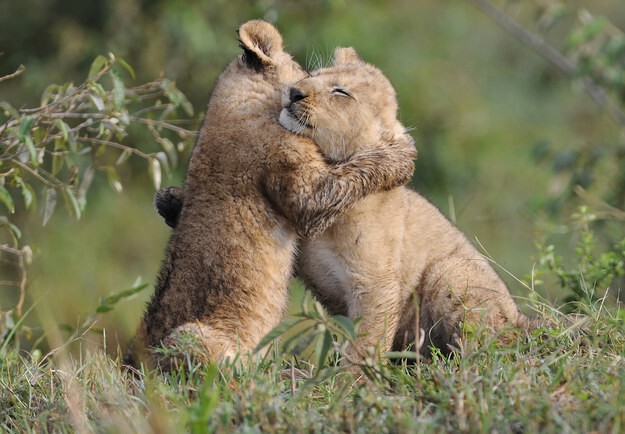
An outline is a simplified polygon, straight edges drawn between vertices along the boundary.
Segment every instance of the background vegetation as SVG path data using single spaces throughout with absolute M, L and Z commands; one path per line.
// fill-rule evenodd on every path
M 83 421 L 81 410 L 94 412 L 101 424 L 109 413 L 128 421 L 149 407 L 169 410 L 162 423 L 170 427 L 179 411 L 187 427 L 213 413 L 215 396 L 231 398 L 244 407 L 218 409 L 224 428 L 233 417 L 243 426 L 277 419 L 285 430 L 302 419 L 301 413 L 277 413 L 290 387 L 279 374 L 259 379 L 267 370 L 240 377 L 241 388 L 234 391 L 229 374 L 199 371 L 186 392 L 178 377 L 165 384 L 150 378 L 123 387 L 138 388 L 139 399 L 130 404 L 111 393 L 106 402 L 126 402 L 129 414 L 93 407 L 116 377 L 101 379 L 96 371 L 109 369 L 100 349 L 114 356 L 134 332 L 158 269 L 169 231 L 151 206 L 155 184 L 181 184 L 191 143 L 217 75 L 238 52 L 235 29 L 248 18 L 265 18 L 281 29 L 289 53 L 310 68 L 326 60 L 336 45 L 352 46 L 389 76 L 399 95 L 402 121 L 413 129 L 419 154 L 412 186 L 431 200 L 498 263 L 513 293 L 545 313 L 536 300 L 542 296 L 557 306 L 566 301 L 579 302 L 562 309 L 582 310 L 597 319 L 590 331 L 613 334 L 610 342 L 571 335 L 565 326 L 544 343 L 539 336 L 518 352 L 500 352 L 486 364 L 478 348 L 467 358 L 484 364 L 477 372 L 466 362 L 428 366 L 419 372 L 423 390 L 378 378 L 377 391 L 395 387 L 396 398 L 375 403 L 364 391 L 350 410 L 340 406 L 343 390 L 332 381 L 315 390 L 313 402 L 301 401 L 312 429 L 335 409 L 350 413 L 337 423 L 359 424 L 372 408 L 397 426 L 465 430 L 502 426 L 483 409 L 489 405 L 502 415 L 539 396 L 521 419 L 534 417 L 544 425 L 518 422 L 520 428 L 618 428 L 624 421 L 616 409 L 625 401 L 619 386 L 591 380 L 595 374 L 618 381 L 618 367 L 622 368 L 622 314 L 602 307 L 615 307 L 623 281 L 625 201 L 625 10 L 619 0 L 495 1 L 504 15 L 496 16 L 484 0 L 397 2 L 336 0 L 202 0 L 183 2 L 176 0 L 22 0 L 0 4 L 0 161 L 0 355 L 7 358 L 2 373 L 21 380 L 6 388 L 11 405 L 44 409 L 42 427 L 55 417 L 76 429 Z M 71 340 L 93 364 L 85 366 L 63 359 L 68 378 L 47 371 L 38 349 L 55 351 Z M 63 118 L 66 126 L 30 110 L 51 102 L 64 111 L 70 81 L 86 98 L 72 107 L 93 124 Z M 488 395 L 501 384 L 519 384 L 525 377 L 531 385 L 497 407 L 503 392 Z M 84 388 L 83 401 L 74 404 L 53 390 L 56 383 L 62 391 Z M 562 410 L 593 410 L 591 420 L 562 419 Z M 597 371 L 585 371 L 584 379 L 569 381 L 583 364 L 598 358 Z M 55 178 L 39 179 L 17 163 L 49 173 Z M 28 404 L 38 380 L 46 383 L 46 391 Z M 245 395 L 248 382 L 259 384 L 260 396 Z M 7 355 L 17 344 L 35 351 Z M 589 381 L 598 401 L 581 393 Z M 298 311 L 301 288 L 294 292 L 293 310 Z M 399 421 L 401 412 L 424 416 Z M 557 355 L 541 366 L 546 351 Z M 216 395 L 201 386 L 218 384 Z M 449 419 L 443 420 L 451 402 L 455 406 Z M 71 132 L 86 139 L 72 144 Z M 602 407 L 600 396 L 615 405 Z M 598 426 L 607 414 L 611 423 Z M 52 206 L 50 188 L 57 192 Z M 251 408 L 266 399 L 269 405 Z

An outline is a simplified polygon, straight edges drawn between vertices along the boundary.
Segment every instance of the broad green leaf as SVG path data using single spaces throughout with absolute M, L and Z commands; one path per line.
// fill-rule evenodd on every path
M 290 318 L 283 321 L 271 330 L 259 343 L 254 350 L 254 352 L 258 352 L 270 343 L 275 339 L 282 335 L 288 330 L 297 325 L 305 321 L 305 319 L 295 318 Z
M 0 202 L 2 202 L 7 208 L 12 215 L 15 211 L 14 203 L 12 198 L 9 192 L 8 191 L 4 186 L 0 185 Z
M 21 180 L 19 184 L 21 189 L 21 190 L 24 201 L 25 207 L 28 210 L 31 206 L 33 202 L 34 192 L 33 188 L 28 184 L 27 184 L 22 181 Z
M 186 97 L 175 85 L 175 83 L 168 79 L 164 79 L 161 83 L 161 88 L 164 92 L 168 99 L 177 107 L 182 107 L 185 112 L 188 116 L 193 116 L 194 111 L 192 106 Z
M 54 125 L 57 129 L 61 131 L 63 139 L 66 141 L 70 140 L 69 139 L 69 131 L 70 129 L 68 125 L 61 119 L 56 119 L 54 123 Z
M 207 428 L 211 418 L 220 401 L 221 392 L 216 382 L 219 372 L 216 364 L 212 363 L 207 366 L 205 373 L 205 380 L 198 397 L 194 404 L 190 408 L 190 427 L 193 434 L 209 432 Z
M 57 203 L 56 198 L 57 197 L 56 190 L 52 188 L 46 188 L 43 196 L 42 219 L 43 220 L 42 225 L 45 226 L 51 217 L 53 213 Z
M 81 208 L 72 188 L 70 186 L 66 186 L 63 190 L 63 193 L 65 201 L 66 207 L 69 213 L 73 215 L 76 219 L 80 219 L 81 215 Z
M 114 107 L 119 112 L 124 105 L 125 99 L 125 87 L 123 82 L 121 78 L 117 72 L 111 69 L 110 74 L 113 84 L 113 97 Z
M 323 333 L 323 337 L 321 337 L 317 340 L 316 345 L 317 366 L 321 369 L 325 366 L 328 355 L 333 346 L 334 339 L 330 331 L 326 329 L 327 330 Z
M 61 90 L 61 86 L 60 86 L 56 84 L 51 84 L 46 87 L 46 88 L 43 93 L 41 99 L 41 106 L 46 106 L 50 101 L 54 101 L 58 95 L 60 90 Z
M 599 17 L 594 19 L 588 23 L 580 27 L 573 31 L 569 37 L 569 44 L 574 47 L 578 47 L 588 41 L 594 38 L 605 28 L 608 22 L 604 17 Z
M 286 338 L 282 344 L 284 350 L 287 351 L 291 350 L 299 344 L 297 343 L 303 339 L 308 339 L 310 344 L 315 337 L 320 335 L 315 326 L 315 324 L 311 322 L 307 322 L 304 327 L 299 328 L 296 333 L 292 333 Z M 295 351 L 291 351 L 291 353 L 295 354 Z
M 89 96 L 92 102 L 97 109 L 99 111 L 103 111 L 105 107 L 103 100 L 99 95 L 96 95 L 92 93 L 89 93 Z
M 135 286 L 132 288 L 115 293 L 106 297 L 101 297 L 99 301 L 99 305 L 96 310 L 96 312 L 101 313 L 106 312 L 112 310 L 113 306 L 122 299 L 126 299 L 131 297 L 140 292 L 149 285 L 145 283 Z
M 354 324 L 352 320 L 347 317 L 341 315 L 332 316 L 332 319 L 346 335 L 352 341 L 356 339 L 356 332 Z
M 94 166 L 89 166 L 84 170 L 81 182 L 79 187 L 77 197 L 78 195 L 78 200 L 83 210 L 86 205 L 86 194 L 90 187 L 94 177 L 95 171 Z
M 62 168 L 65 160 L 62 152 L 66 150 L 65 144 L 66 142 L 61 138 L 56 138 L 54 146 L 54 153 L 52 159 L 52 175 L 57 175 Z
M 31 160 L 32 165 L 36 167 L 39 165 L 39 161 L 38 154 L 32 139 L 29 135 L 28 135 L 24 137 L 24 143 L 25 143 L 29 153 Z
M 23 141 L 28 136 L 30 136 L 30 132 L 35 123 L 35 118 L 32 116 L 23 116 L 20 121 L 18 132 L 18 140 Z
M 389 352 L 384 354 L 384 357 L 390 360 L 416 360 L 417 358 L 417 353 L 412 351 L 392 351 L 394 352 Z
M 108 64 L 108 59 L 102 55 L 98 55 L 94 60 L 91 65 L 88 76 L 87 80 L 91 80 L 95 78 Z
M 291 354 L 296 355 L 302 354 L 306 349 L 310 347 L 314 340 L 318 338 L 318 341 L 320 341 L 322 337 L 316 333 L 310 331 L 299 334 L 296 339 L 285 341 L 285 350 L 289 351 Z M 293 344 L 295 340 L 297 342 L 294 346 Z
M 11 234 L 12 239 L 13 243 L 12 242 L 13 247 L 17 248 L 19 239 L 21 238 L 21 232 L 19 228 L 15 225 L 9 221 L 9 220 L 6 216 L 2 215 L 0 215 L 0 227 L 4 226 L 8 227 Z

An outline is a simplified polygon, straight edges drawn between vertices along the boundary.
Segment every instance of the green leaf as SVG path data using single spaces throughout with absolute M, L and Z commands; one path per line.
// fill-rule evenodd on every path
M 56 84 L 51 84 L 46 87 L 46 88 L 42 94 L 41 101 L 41 106 L 46 106 L 51 100 L 54 101 L 58 95 L 60 90 L 61 90 L 61 86 L 60 86 Z
M 18 132 L 18 140 L 23 141 L 28 136 L 30 136 L 30 132 L 32 128 L 35 123 L 35 118 L 32 116 L 23 116 L 20 121 Z
M 123 108 L 125 100 L 125 87 L 123 82 L 121 78 L 117 72 L 111 69 L 110 74 L 113 84 L 113 99 L 114 105 L 117 111 L 119 111 Z
M 412 351 L 395 351 L 393 352 L 389 352 L 384 354 L 384 357 L 390 360 L 416 360 L 417 358 L 417 353 Z
M 94 60 L 91 65 L 88 76 L 87 80 L 92 80 L 107 67 L 108 63 L 108 59 L 102 55 L 98 55 Z
M 65 144 L 66 142 L 61 138 L 56 138 L 54 146 L 54 153 L 52 157 L 52 174 L 57 175 L 62 168 L 65 160 L 62 152 L 66 150 Z
M 92 166 L 88 166 L 84 171 L 77 194 L 78 201 L 83 209 L 86 205 L 86 194 L 90 187 L 94 177 L 95 170 Z
M 283 321 L 271 330 L 259 343 L 254 350 L 254 352 L 258 352 L 270 343 L 275 339 L 282 335 L 288 330 L 297 325 L 305 321 L 305 319 L 295 318 L 290 318 Z
M 103 111 L 105 107 L 103 100 L 99 95 L 96 95 L 92 93 L 89 93 L 89 96 L 92 102 L 98 111 Z
M 182 107 L 185 112 L 188 116 L 193 116 L 194 109 L 191 104 L 183 93 L 175 86 L 174 82 L 168 79 L 164 79 L 161 83 L 161 88 L 164 92 L 168 99 L 177 107 Z
M 326 330 L 324 333 L 322 338 L 318 339 L 316 345 L 317 365 L 320 369 L 324 367 L 329 353 L 333 346 L 334 339 L 330 331 Z
M 119 57 L 116 57 L 117 61 L 130 75 L 133 79 L 136 79 L 136 75 L 134 70 L 123 58 Z
M 54 123 L 54 125 L 57 129 L 61 131 L 63 139 L 66 141 L 70 140 L 69 139 L 69 131 L 70 129 L 68 125 L 61 119 L 56 119 Z
M 82 210 L 73 190 L 70 186 L 67 186 L 63 189 L 63 193 L 65 201 L 66 207 L 69 213 L 73 215 L 76 219 L 80 219 Z
M 352 341 L 356 339 L 356 332 L 354 324 L 352 320 L 345 316 L 341 315 L 332 316 L 332 319 L 339 327 L 345 334 L 348 339 L 352 340 Z
M 55 189 L 51 188 L 46 188 L 44 194 L 43 198 L 42 217 L 42 221 L 43 219 L 42 225 L 45 226 L 51 217 L 55 209 L 57 201 L 56 199 L 57 195 Z
M 113 309 L 113 306 L 121 300 L 129 298 L 140 292 L 149 285 L 146 283 L 137 285 L 132 288 L 118 292 L 106 297 L 100 297 L 99 304 L 96 310 L 97 313 L 102 313 L 107 312 Z
M 29 134 L 28 135 L 24 137 L 24 143 L 25 143 L 29 153 L 31 160 L 32 165 L 36 167 L 39 165 L 39 161 L 37 151 L 32 139 Z
M 570 34 L 569 39 L 569 44 L 574 47 L 578 47 L 588 41 L 594 38 L 605 28 L 608 22 L 604 17 L 599 17 L 594 19 L 588 23 L 578 28 Z
M 28 210 L 31 206 L 33 202 L 34 192 L 33 188 L 28 184 L 27 184 L 22 181 L 19 182 L 21 183 L 19 183 L 24 201 L 25 207 Z
M 19 228 L 15 225 L 9 221 L 9 220 L 6 216 L 2 215 L 0 215 L 0 227 L 4 226 L 8 227 L 12 237 L 13 245 L 16 249 L 18 245 L 18 241 L 21 237 L 21 232 Z
M 289 339 L 285 344 L 285 349 L 290 353 L 294 355 L 298 355 L 303 353 L 312 343 L 316 338 L 319 343 L 321 340 L 322 336 L 320 336 L 316 333 L 312 331 L 304 332 L 293 339 Z M 298 342 L 294 345 L 292 345 L 294 341 Z
M 190 409 L 190 420 L 191 430 L 192 434 L 209 432 L 207 427 L 212 415 L 219 404 L 221 395 L 219 387 L 216 383 L 216 379 L 218 378 L 219 370 L 216 364 L 212 363 L 206 366 L 204 383 L 200 391 L 198 398 Z
M 15 211 L 14 203 L 12 198 L 9 192 L 8 191 L 4 186 L 0 185 L 0 202 L 2 202 L 7 208 L 12 215 Z

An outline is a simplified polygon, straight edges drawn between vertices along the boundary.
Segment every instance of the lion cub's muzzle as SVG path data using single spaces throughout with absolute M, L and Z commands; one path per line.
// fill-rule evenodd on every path
M 313 128 L 307 123 L 308 118 L 306 109 L 299 104 L 309 97 L 296 87 L 290 87 L 288 91 L 288 100 L 283 100 L 283 109 L 280 114 L 279 121 L 282 126 L 291 131 L 302 135 L 307 128 Z
M 307 98 L 307 94 L 306 96 L 305 94 L 295 87 L 291 87 L 289 90 L 290 105 L 297 102 Z

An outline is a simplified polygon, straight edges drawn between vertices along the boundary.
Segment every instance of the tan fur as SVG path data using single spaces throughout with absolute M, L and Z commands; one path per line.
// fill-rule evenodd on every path
M 428 345 L 433 345 L 446 352 L 462 334 L 461 323 L 499 331 L 508 326 L 527 326 L 527 319 L 518 310 L 504 283 L 472 245 L 437 209 L 421 196 L 405 187 L 367 196 L 342 215 L 318 238 L 302 241 L 298 273 L 331 313 L 346 315 L 353 319 L 361 317 L 359 347 L 353 350 L 361 353 L 364 348 L 379 345 L 382 351 L 400 350 L 415 342 L 417 330 L 425 330 L 425 344 L 421 351 L 426 354 Z M 337 49 L 334 66 L 316 72 L 295 84 L 285 99 L 280 122 L 293 131 L 313 139 L 328 158 L 340 161 L 359 151 L 377 146 L 381 139 L 394 142 L 410 139 L 397 119 L 397 104 L 395 92 L 390 83 L 378 69 L 361 61 L 352 49 Z
M 138 352 L 147 355 L 148 361 L 168 368 L 174 359 L 147 351 L 162 345 L 170 349 L 181 349 L 184 335 L 190 335 L 201 344 L 193 356 L 201 360 L 220 360 L 233 356 L 238 350 L 251 351 L 266 333 L 280 321 L 287 302 L 287 286 L 292 273 L 298 235 L 311 236 L 324 230 L 343 211 L 366 194 L 404 184 L 410 179 L 413 170 L 414 146 L 402 142 L 369 148 L 340 163 L 329 164 L 311 140 L 288 132 L 276 122 L 281 106 L 281 89 L 307 75 L 282 48 L 282 39 L 274 27 L 262 21 L 251 21 L 241 26 L 239 33 L 243 55 L 236 58 L 221 75 L 213 92 L 190 162 L 183 190 L 185 200 L 175 229 L 172 233 L 153 297 L 149 303 L 137 333 Z M 133 363 L 131 352 L 126 361 Z

